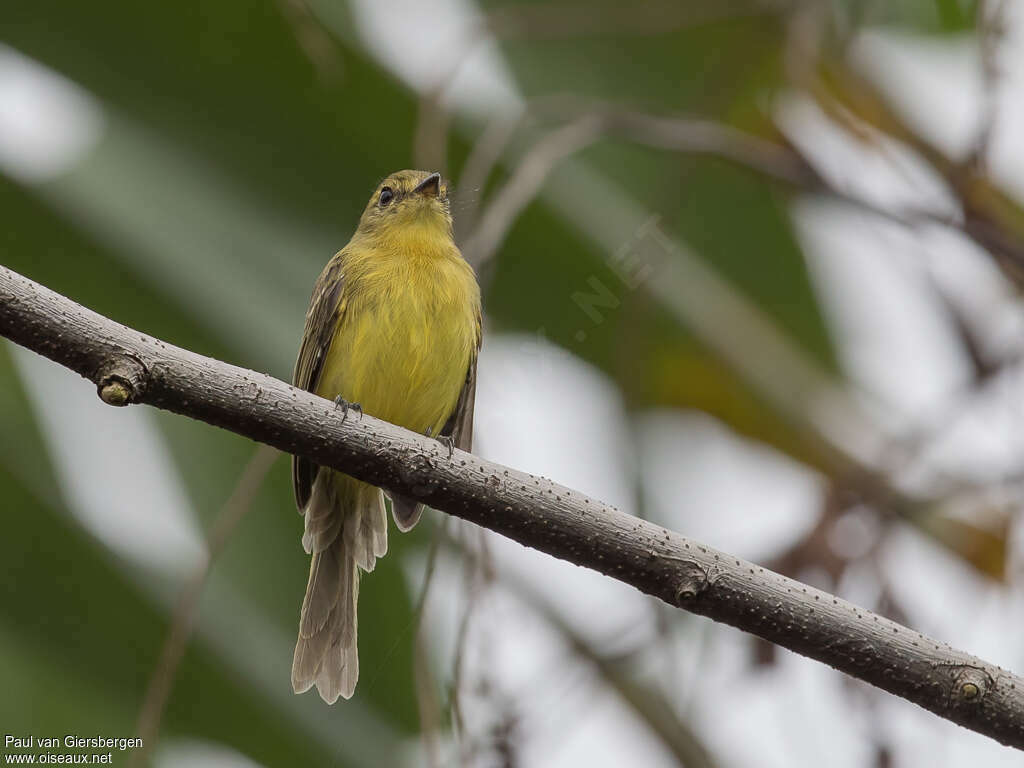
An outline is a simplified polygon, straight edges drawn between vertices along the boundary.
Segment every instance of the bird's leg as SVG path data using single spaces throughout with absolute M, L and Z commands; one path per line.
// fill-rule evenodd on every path
M 455 447 L 455 441 L 453 437 L 449 435 L 440 435 L 439 437 L 433 438 L 448 450 L 448 459 L 450 460 L 453 455 Z M 432 428 L 428 427 L 425 433 L 427 437 L 432 437 Z
M 444 446 L 447 447 L 448 453 L 448 459 L 451 460 L 453 456 L 455 448 L 455 441 L 453 436 L 449 435 L 442 435 L 436 439 Z
M 343 411 L 342 423 L 344 423 L 350 409 L 356 411 L 359 415 L 361 420 L 362 412 L 362 408 L 360 403 L 346 401 L 340 394 L 334 399 L 335 409 L 340 407 Z

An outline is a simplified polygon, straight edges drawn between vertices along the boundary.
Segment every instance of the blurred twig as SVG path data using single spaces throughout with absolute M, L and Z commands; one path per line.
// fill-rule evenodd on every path
M 455 202 L 459 215 L 455 222 L 458 242 L 462 243 L 475 229 L 480 206 L 476 204 L 483 193 L 485 185 L 500 161 L 517 131 L 543 116 L 557 117 L 564 114 L 566 105 L 580 101 L 575 95 L 558 93 L 544 96 L 533 100 L 527 105 L 506 114 L 499 114 L 490 121 L 480 133 L 473 145 L 460 174 Z
M 688 768 L 714 768 L 717 764 L 696 733 L 676 713 L 672 705 L 660 691 L 636 680 L 628 671 L 622 661 L 602 653 L 557 612 L 547 599 L 526 582 L 508 573 L 500 575 L 500 584 L 511 591 L 525 605 L 540 616 L 557 631 L 577 656 L 587 662 L 598 672 L 606 686 L 616 694 L 652 732 L 675 757 L 679 764 Z M 446 543 L 461 549 L 461 544 L 448 537 Z M 674 680 L 668 680 L 670 686 L 678 683 Z
M 365 414 L 362 419 L 344 419 L 331 402 L 272 378 L 178 348 L 110 320 L 10 270 L 0 266 L 0 334 L 93 380 L 103 401 L 113 405 L 148 404 L 217 425 L 385 489 L 406 494 L 438 509 L 487 527 L 537 550 L 597 570 L 680 608 L 724 622 L 818 660 L 1004 743 L 1024 750 L 1024 679 L 821 591 L 616 510 L 567 487 L 457 450 L 448 452 L 438 442 Z
M 484 529 L 477 529 L 477 544 L 475 548 L 462 541 L 462 552 L 467 555 L 466 562 L 468 593 L 457 635 L 454 657 L 450 701 L 452 716 L 460 742 L 458 746 L 461 764 L 469 766 L 470 746 L 466 737 L 465 720 L 462 710 L 462 696 L 465 674 L 469 630 L 474 611 L 479 604 L 484 592 L 490 585 L 493 579 L 493 569 Z M 463 539 L 472 532 L 463 528 Z M 447 537 L 446 541 L 451 541 L 451 537 Z
M 659 739 L 680 765 L 689 768 L 714 768 L 718 764 L 695 731 L 675 711 L 672 705 L 661 691 L 641 683 L 631 675 L 623 662 L 606 656 L 597 649 L 581 634 L 575 631 L 542 596 L 524 594 L 525 602 L 556 628 L 578 656 L 586 661 L 598 672 L 605 683 Z
M 787 142 L 770 140 L 712 120 L 682 116 L 652 115 L 620 105 L 545 99 L 526 114 L 503 117 L 493 122 L 471 154 L 467 167 L 473 173 L 459 189 L 481 189 L 495 164 L 497 154 L 509 144 L 511 134 L 519 125 L 529 125 L 528 117 L 539 115 L 561 118 L 568 121 L 540 137 L 517 160 L 511 177 L 494 195 L 485 208 L 474 231 L 468 235 L 463 251 L 478 269 L 495 255 L 519 213 L 538 195 L 546 178 L 558 164 L 602 139 L 617 139 L 665 151 L 715 156 L 802 191 L 824 195 L 895 223 L 911 227 L 929 223 L 956 228 L 969 234 L 967 227 L 946 215 L 925 209 L 887 210 L 837 187 L 819 174 L 797 148 Z
M 440 172 L 444 176 L 448 176 L 447 163 L 447 150 L 451 113 L 443 106 L 444 88 L 434 88 L 425 90 L 419 97 L 419 106 L 413 141 L 413 156 L 415 166 L 421 169 Z
M 554 109 L 572 119 L 541 137 L 518 159 L 511 177 L 495 194 L 484 210 L 474 231 L 468 236 L 463 249 L 467 259 L 479 269 L 497 252 L 518 215 L 539 193 L 548 175 L 559 163 L 604 138 L 619 138 L 651 147 L 687 153 L 715 155 L 787 183 L 800 186 L 823 186 L 822 178 L 792 148 L 707 120 L 682 117 L 660 117 L 612 105 L 576 105 L 562 103 Z M 509 133 L 522 118 L 518 116 L 497 121 L 466 165 L 473 171 L 467 186 L 482 187 L 498 153 L 508 142 Z
M 1006 0 L 979 0 L 976 11 L 979 36 L 982 76 L 982 108 L 976 137 L 966 164 L 976 173 L 985 174 L 988 169 L 989 152 L 994 130 L 998 121 L 999 103 L 999 87 L 1002 74 L 999 68 L 998 57 L 1000 45 L 1005 35 L 1007 4 Z
M 721 0 L 714 2 L 680 4 L 669 0 L 650 0 L 625 6 L 609 3 L 602 5 L 574 2 L 534 5 L 510 4 L 493 9 L 463 30 L 459 41 L 437 53 L 446 60 L 439 76 L 421 93 L 413 143 L 413 156 L 417 167 L 446 173 L 448 141 L 452 116 L 444 102 L 451 86 L 468 60 L 489 40 L 581 38 L 613 32 L 617 35 L 663 35 L 680 28 L 703 25 L 744 17 L 754 17 L 778 14 L 782 8 L 759 0 Z M 282 0 L 286 2 L 298 2 L 302 0 Z
M 415 609 L 414 670 L 418 708 L 420 715 L 420 730 L 428 765 L 434 768 L 440 765 L 440 751 L 438 735 L 440 728 L 440 710 L 435 683 L 430 668 L 423 619 L 425 607 L 430 594 L 436 570 L 437 557 L 441 541 L 447 534 L 450 520 L 446 517 L 434 534 L 428 554 L 423 586 Z
M 664 35 L 677 29 L 710 24 L 741 18 L 753 18 L 779 14 L 785 3 L 767 3 L 760 0 L 723 0 L 681 3 L 670 0 L 648 0 L 644 2 L 625 4 L 610 2 L 559 2 L 539 4 L 507 4 L 491 11 L 486 18 L 486 27 L 499 39 L 517 40 L 574 39 L 612 33 L 618 37 Z
M 344 69 L 336 41 L 314 12 L 310 8 L 307 0 L 278 0 L 282 15 L 292 31 L 300 47 L 315 69 L 318 76 L 325 81 L 335 80 L 340 77 Z
M 535 144 L 521 159 L 509 181 L 497 192 L 493 200 L 484 211 L 475 230 L 462 248 L 466 258 L 478 271 L 499 248 L 515 220 L 526 206 L 536 197 L 549 173 L 559 162 L 588 146 L 603 135 L 602 117 L 595 114 L 587 114 L 550 132 Z
M 1024 208 L 992 181 L 976 163 L 965 162 L 951 157 L 909 125 L 875 84 L 854 70 L 844 61 L 825 59 L 820 62 L 816 76 L 806 89 L 824 111 L 853 136 L 865 140 L 864 132 L 858 128 L 858 120 L 898 142 L 913 152 L 944 181 L 961 210 L 955 219 L 934 215 L 925 217 L 960 231 L 989 253 L 1005 276 L 1019 290 L 1024 288 Z M 920 218 L 916 217 L 910 221 L 919 224 Z
M 249 509 L 270 468 L 281 453 L 268 445 L 257 445 L 251 457 L 245 466 L 231 494 L 212 525 L 208 538 L 205 554 L 186 581 L 171 617 L 171 624 L 158 661 L 150 678 L 137 721 L 136 734 L 141 737 L 143 746 L 132 753 L 132 765 L 145 765 L 150 751 L 154 747 L 159 734 L 161 719 L 172 691 L 177 670 L 183 657 L 195 624 L 199 601 L 213 564 L 226 545 L 230 537 Z
M 930 223 L 958 231 L 989 252 L 1006 275 L 1018 288 L 1024 285 L 1024 210 L 984 176 L 945 156 L 939 149 L 909 128 L 867 81 L 844 69 L 833 69 L 829 78 L 806 75 L 809 90 L 828 115 L 859 136 L 854 116 L 871 116 L 870 124 L 917 153 L 948 185 L 962 211 L 957 216 L 921 207 L 891 210 L 845 190 L 817 172 L 811 161 L 789 142 L 763 138 L 715 121 L 676 116 L 657 116 L 614 104 L 583 104 L 572 98 L 551 108 L 544 99 L 535 112 L 560 117 L 568 122 L 539 138 L 517 161 L 512 177 L 496 193 L 466 241 L 467 256 L 478 268 L 496 253 L 516 216 L 539 192 L 545 178 L 557 164 L 602 138 L 614 138 L 668 151 L 712 155 L 743 166 L 800 191 L 826 196 L 891 222 L 913 228 Z M 510 143 L 511 132 L 521 125 L 529 125 L 535 109 L 528 108 L 528 113 L 501 117 L 486 131 L 474 163 L 466 165 L 474 174 L 459 190 L 481 190 L 495 161 L 495 155 Z

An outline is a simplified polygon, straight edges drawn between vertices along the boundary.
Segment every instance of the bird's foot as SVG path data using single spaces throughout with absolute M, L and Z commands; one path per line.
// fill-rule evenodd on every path
M 360 420 L 363 412 L 360 403 L 346 401 L 340 394 L 334 400 L 335 407 L 336 411 L 340 407 L 343 411 L 342 423 L 344 423 L 347 418 L 349 410 L 353 410 L 359 414 Z
M 451 460 L 453 456 L 455 448 L 455 439 L 450 435 L 441 435 L 434 439 L 447 449 L 448 453 L 448 459 Z

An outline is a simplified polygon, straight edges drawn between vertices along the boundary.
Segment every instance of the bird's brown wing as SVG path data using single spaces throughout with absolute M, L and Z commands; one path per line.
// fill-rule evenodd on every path
M 305 328 L 293 375 L 293 385 L 308 391 L 316 391 L 324 362 L 345 308 L 343 262 L 342 253 L 338 252 L 328 263 L 315 284 L 309 308 L 306 315 Z M 292 463 L 293 484 L 296 502 L 300 511 L 304 508 L 309 499 L 319 466 L 307 459 L 294 455 Z
M 476 349 L 472 354 L 464 384 L 454 410 L 441 431 L 441 436 L 449 436 L 453 438 L 456 447 L 467 452 L 471 451 L 476 387 L 477 361 L 479 345 L 479 341 Z
M 440 432 L 440 436 L 447 436 L 453 439 L 456 447 L 467 452 L 471 451 L 477 374 L 477 361 L 482 341 L 482 317 L 478 310 L 476 318 L 476 339 L 467 370 L 465 381 L 454 409 Z

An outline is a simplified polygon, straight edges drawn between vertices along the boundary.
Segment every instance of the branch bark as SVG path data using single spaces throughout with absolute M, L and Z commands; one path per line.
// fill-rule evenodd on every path
M 1024 678 L 821 591 L 619 511 L 556 483 L 455 450 L 450 458 L 446 446 L 367 415 L 348 418 L 330 402 L 265 375 L 205 357 L 160 341 L 99 315 L 5 267 L 0 267 L 0 334 L 93 380 L 102 399 L 112 405 L 147 404 L 204 421 L 347 473 L 365 481 L 418 498 L 433 507 L 494 530 L 529 547 L 606 574 L 679 608 L 728 624 L 826 664 L 912 702 L 940 716 L 1019 749 L 1024 749 Z

